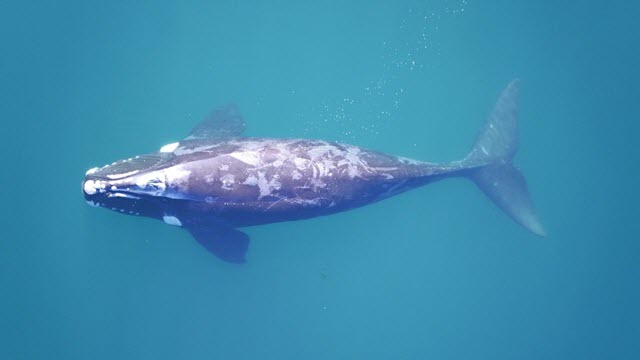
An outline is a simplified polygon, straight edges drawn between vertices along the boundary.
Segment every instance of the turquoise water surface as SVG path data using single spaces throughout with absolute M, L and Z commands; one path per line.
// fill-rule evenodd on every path
M 638 161 L 640 50 L 638 44 L 640 5 L 630 1 L 591 2 L 519 1 L 283 1 L 4 2 L 0 4 L 0 103 L 2 135 L 0 282 L 0 359 L 640 359 Z M 446 162 L 463 158 L 503 87 L 514 78 L 521 79 L 520 150 L 516 159 L 525 175 L 548 237 L 536 237 L 513 222 L 464 179 L 445 180 L 354 211 L 309 220 L 245 228 L 252 239 L 246 265 L 225 264 L 208 253 L 183 230 L 149 219 L 136 218 L 86 206 L 80 188 L 86 169 L 150 151 L 180 139 L 213 108 L 234 101 L 245 116 L 249 136 L 317 138 L 348 143 L 425 161 Z

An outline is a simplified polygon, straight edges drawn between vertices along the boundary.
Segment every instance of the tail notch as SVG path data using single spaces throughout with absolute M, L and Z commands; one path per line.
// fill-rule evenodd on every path
M 484 127 L 479 134 L 473 147 L 463 162 L 468 170 L 467 175 L 494 203 L 515 221 L 534 234 L 546 237 L 546 233 L 536 214 L 524 177 L 512 162 L 513 158 L 518 150 L 518 114 L 519 80 L 515 79 L 502 92 Z

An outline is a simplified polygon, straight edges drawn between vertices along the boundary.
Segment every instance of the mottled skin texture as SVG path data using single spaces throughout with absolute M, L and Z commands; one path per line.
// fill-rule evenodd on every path
M 252 138 L 241 137 L 246 125 L 234 105 L 220 108 L 194 127 L 185 140 L 163 146 L 158 152 L 120 161 L 104 167 L 91 169 L 87 172 L 83 186 L 84 196 L 90 205 L 103 207 L 123 213 L 162 219 L 165 223 L 185 228 L 208 250 L 225 261 L 244 262 L 250 237 L 236 228 L 247 226 L 302 219 L 331 214 L 363 206 L 449 176 L 463 176 L 474 182 L 495 204 L 514 220 L 536 235 L 545 236 L 544 228 L 537 217 L 523 175 L 511 161 L 518 149 L 517 118 L 519 83 L 516 79 L 504 89 L 469 153 L 463 160 L 444 165 L 431 164 L 393 156 L 353 146 L 316 140 Z
M 308 140 L 254 139 L 244 139 L 223 143 L 200 153 L 189 153 L 189 145 L 185 143 L 183 155 L 178 155 L 178 161 L 184 169 L 190 172 L 189 180 L 182 185 L 180 192 L 189 195 L 194 201 L 191 208 L 199 212 L 211 213 L 236 227 L 307 218 L 339 212 L 365 205 L 405 191 L 435 179 L 450 170 L 439 166 L 416 162 L 348 145 Z M 182 146 L 174 152 L 180 154 L 183 150 Z
M 110 179 L 103 173 L 123 173 L 122 167 L 135 164 L 136 159 L 125 160 L 97 171 L 86 178 L 106 182 L 106 190 L 102 195 L 104 201 L 92 200 L 102 205 L 121 212 L 126 202 L 126 214 L 132 210 L 141 215 L 161 218 L 166 215 L 174 216 L 186 227 L 194 225 L 217 224 L 232 227 L 240 227 L 308 218 L 336 213 L 369 204 L 439 179 L 460 169 L 456 166 L 443 166 L 410 160 L 348 145 L 315 140 L 250 138 L 241 138 L 222 141 L 207 139 L 183 140 L 173 152 L 148 155 L 162 157 L 150 169 L 144 169 L 124 178 Z M 117 193 L 139 197 L 135 199 L 113 196 Z M 164 189 L 157 189 L 157 182 L 164 182 Z

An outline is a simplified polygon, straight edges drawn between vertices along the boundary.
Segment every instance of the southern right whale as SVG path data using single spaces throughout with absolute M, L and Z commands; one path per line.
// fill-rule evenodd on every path
M 196 126 L 185 139 L 162 147 L 158 152 L 138 156 L 87 171 L 83 185 L 84 197 L 89 204 L 132 215 L 151 217 L 186 229 L 208 250 L 225 261 L 244 262 L 250 238 L 238 228 L 269 223 L 304 219 L 346 211 L 385 199 L 417 187 L 450 177 L 464 177 L 470 179 L 500 208 L 514 220 L 536 235 L 544 236 L 545 232 L 535 213 L 523 175 L 511 162 L 518 149 L 517 121 L 519 82 L 515 79 L 502 92 L 493 110 L 467 156 L 462 160 L 444 164 L 429 163 L 386 154 L 356 146 L 318 140 L 257 138 L 241 137 L 246 125 L 235 106 L 220 108 Z

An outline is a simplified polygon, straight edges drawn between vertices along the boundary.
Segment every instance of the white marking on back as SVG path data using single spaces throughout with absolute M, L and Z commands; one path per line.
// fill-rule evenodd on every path
M 163 221 L 167 224 L 175 226 L 182 226 L 182 224 L 180 220 L 177 217 L 168 215 L 164 215 L 163 217 Z
M 332 153 L 336 153 L 336 152 L 340 153 L 341 151 L 336 148 L 335 146 L 330 145 L 326 144 L 328 145 L 323 145 L 314 147 L 309 150 L 307 152 L 310 158 L 314 160 L 322 159 L 322 158 L 330 156 Z
M 228 155 L 240 161 L 252 166 L 256 166 L 260 164 L 260 156 L 258 152 L 256 151 L 245 151 L 241 152 L 233 152 Z
M 175 142 L 163 146 L 160 148 L 160 152 L 163 153 L 171 153 L 177 149 L 179 145 L 179 142 Z
M 225 190 L 233 190 L 233 184 L 235 183 L 235 179 L 234 175 L 230 174 L 226 174 L 220 178 L 220 180 L 222 183 L 222 184 L 221 188 Z
M 258 180 L 257 184 L 260 192 L 259 198 L 271 195 L 274 190 L 280 190 L 282 184 L 277 180 L 278 176 L 274 175 L 271 180 L 267 180 L 264 172 L 258 172 Z
M 350 178 L 360 177 L 361 176 L 360 171 L 359 171 L 357 166 L 353 166 L 349 165 L 348 170 L 348 174 Z
M 295 157 L 294 160 L 293 159 L 295 165 L 298 170 L 303 170 L 303 171 L 308 168 L 310 161 L 307 159 L 302 158 L 298 157 Z
M 258 178 L 254 176 L 251 175 L 246 178 L 246 179 L 242 184 L 250 186 L 257 186 L 258 184 Z

